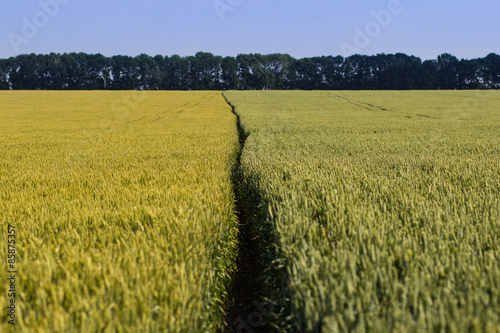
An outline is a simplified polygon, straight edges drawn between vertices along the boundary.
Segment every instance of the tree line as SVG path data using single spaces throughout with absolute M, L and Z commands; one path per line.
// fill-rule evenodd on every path
M 72 53 L 40 55 L 34 54 L 27 54 L 0 60 L 0 89 L 5 90 L 207 90 L 239 89 L 243 90 L 254 89 L 353 90 L 385 89 L 390 90 L 429 89 L 500 89 L 500 56 L 493 53 L 483 58 L 468 60 L 459 60 L 451 54 L 441 54 L 437 59 L 423 61 L 418 57 L 402 54 L 354 55 L 346 58 L 339 56 L 326 56 L 296 59 L 286 54 L 241 54 L 235 57 L 223 57 L 204 52 L 199 52 L 194 56 L 182 57 L 178 55 L 168 56 L 157 55 L 153 57 L 143 54 L 135 57 L 121 56 L 106 57 L 100 54 Z

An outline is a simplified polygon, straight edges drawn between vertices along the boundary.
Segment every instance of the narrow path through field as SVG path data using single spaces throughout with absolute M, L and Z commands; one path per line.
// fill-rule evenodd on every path
M 246 141 L 247 135 L 242 129 L 239 116 L 230 102 L 226 100 L 232 108 L 237 120 L 240 144 L 240 152 L 238 157 L 237 166 L 233 176 L 236 200 L 236 207 L 240 224 L 239 231 L 239 257 L 237 265 L 237 272 L 232 291 L 230 295 L 230 303 L 226 311 L 225 327 L 224 332 L 264 332 L 264 314 L 262 310 L 261 291 L 259 282 L 259 278 L 263 269 L 263 265 L 259 260 L 258 249 L 244 202 L 244 195 L 241 184 L 242 180 L 242 174 L 240 168 L 240 158 Z
M 346 97 L 335 94 L 326 93 L 322 93 L 323 95 L 324 96 L 337 99 L 346 101 L 348 103 L 367 110 L 370 111 L 378 111 L 391 112 L 395 112 L 395 111 L 387 109 L 381 106 L 376 105 L 363 102 L 359 100 L 355 101 Z

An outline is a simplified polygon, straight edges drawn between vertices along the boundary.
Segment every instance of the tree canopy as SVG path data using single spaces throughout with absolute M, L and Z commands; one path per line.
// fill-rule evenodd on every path
M 223 57 L 204 52 L 199 52 L 194 56 L 182 57 L 178 55 L 168 56 L 157 55 L 153 57 L 143 54 L 136 57 L 120 56 L 106 57 L 100 54 L 70 53 L 59 54 L 53 53 L 47 55 L 27 54 L 0 60 L 0 89 L 25 90 L 214 90 L 231 89 L 252 90 L 256 89 L 349 90 L 385 89 L 390 90 L 433 89 L 500 89 L 500 56 L 492 53 L 484 58 L 468 60 L 459 60 L 451 54 L 442 54 L 437 59 L 422 61 L 420 58 L 403 54 L 354 55 L 347 58 L 330 56 L 296 59 L 286 54 L 241 54 L 235 57 Z

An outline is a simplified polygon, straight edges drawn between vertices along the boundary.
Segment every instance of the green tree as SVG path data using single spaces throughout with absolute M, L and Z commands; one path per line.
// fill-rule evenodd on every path
M 233 57 L 228 56 L 223 59 L 221 67 L 222 69 L 222 88 L 227 90 L 234 89 L 238 89 L 240 85 L 240 81 L 238 75 L 238 64 L 237 60 Z

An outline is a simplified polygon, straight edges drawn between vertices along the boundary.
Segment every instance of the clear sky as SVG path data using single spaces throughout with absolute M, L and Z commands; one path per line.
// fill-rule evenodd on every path
M 288 53 L 295 57 L 304 57 L 322 55 L 337 55 L 391 53 L 401 52 L 427 59 L 432 59 L 445 52 L 467 59 L 483 57 L 492 52 L 500 55 L 500 0 L 494 0 L 182 0 L 19 0 L 0 0 L 0 59 L 23 53 L 77 52 L 100 53 L 109 56 L 120 54 L 133 56 L 143 53 L 151 55 L 193 55 L 198 51 L 212 52 L 217 55 L 236 55 L 240 53 Z

